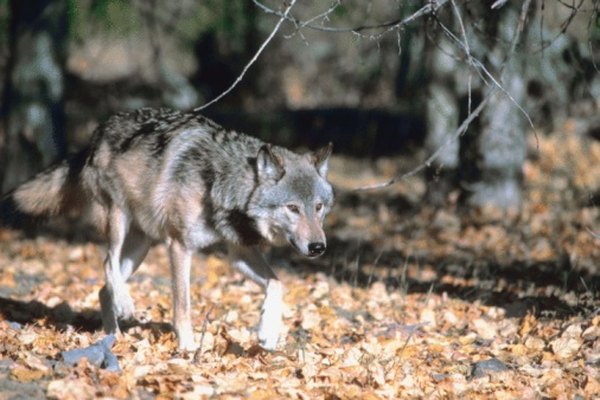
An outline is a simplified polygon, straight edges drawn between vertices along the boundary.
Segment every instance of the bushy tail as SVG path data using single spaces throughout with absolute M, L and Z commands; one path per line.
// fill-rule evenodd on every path
M 79 208 L 86 204 L 85 195 L 82 183 L 82 171 L 84 167 L 87 153 L 82 151 L 58 163 L 39 173 L 33 178 L 0 198 L 0 226 L 8 226 L 16 228 L 24 228 L 29 227 L 50 217 L 63 214 L 69 210 Z

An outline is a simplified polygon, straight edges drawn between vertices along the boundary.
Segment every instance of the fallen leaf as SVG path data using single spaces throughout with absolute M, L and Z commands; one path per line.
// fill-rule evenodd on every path
M 21 365 L 18 365 L 11 369 L 11 377 L 21 382 L 25 382 L 25 383 L 41 379 L 48 374 L 48 370 L 31 369 Z
M 491 340 L 497 337 L 497 327 L 495 323 L 486 320 L 481 318 L 478 318 L 473 321 L 474 328 L 478 335 L 482 338 L 487 340 Z
M 550 346 L 553 352 L 558 358 L 563 359 L 568 359 L 573 357 L 578 354 L 580 348 L 582 344 L 582 340 L 580 339 L 568 337 L 566 338 L 561 337 L 550 342 Z

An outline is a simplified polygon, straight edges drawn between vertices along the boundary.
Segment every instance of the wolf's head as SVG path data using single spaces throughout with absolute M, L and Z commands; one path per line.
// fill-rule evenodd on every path
M 312 153 L 299 155 L 280 148 L 274 148 L 269 145 L 262 146 L 258 152 L 256 162 L 257 186 L 248 205 L 248 215 L 255 219 L 259 231 L 266 240 L 277 245 L 287 242 L 302 254 L 310 258 L 322 255 L 326 248 L 326 238 L 322 226 L 323 220 L 333 203 L 334 198 L 332 186 L 326 179 L 329 159 L 332 148 L 332 143 Z

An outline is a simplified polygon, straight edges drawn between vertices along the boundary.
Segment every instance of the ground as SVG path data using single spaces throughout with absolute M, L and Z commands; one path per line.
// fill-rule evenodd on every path
M 418 164 L 419 155 L 369 161 L 335 157 L 330 169 L 339 199 L 326 224 L 330 243 L 327 255 L 309 262 L 282 248 L 268 254 L 286 288 L 286 335 L 278 352 L 264 352 L 257 346 L 256 331 L 262 295 L 258 287 L 232 271 L 221 251 L 196 256 L 193 266 L 193 322 L 201 349 L 195 354 L 179 353 L 169 323 L 171 305 L 167 255 L 162 244 L 154 247 L 130 285 L 136 305 L 138 322 L 129 326 L 112 347 L 122 372 L 110 372 L 84 359 L 72 367 L 63 362 L 62 351 L 86 347 L 102 339 L 97 294 L 102 284 L 103 245 L 47 234 L 30 239 L 12 230 L 0 230 L 0 398 L 190 398 L 217 396 L 227 398 L 457 398 L 591 398 L 600 393 L 600 282 L 599 261 L 600 143 L 579 137 L 567 122 L 560 132 L 531 138 L 529 157 L 523 169 L 525 200 L 521 211 L 505 213 L 492 209 L 463 211 L 451 199 L 446 207 L 435 211 L 419 204 L 425 187 L 419 175 L 382 191 L 354 191 L 358 187 L 380 182 Z

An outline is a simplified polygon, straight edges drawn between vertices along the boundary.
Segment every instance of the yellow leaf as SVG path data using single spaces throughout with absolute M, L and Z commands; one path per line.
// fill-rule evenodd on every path
M 463 346 L 474 343 L 477 338 L 475 334 L 473 333 L 469 333 L 471 334 L 468 334 L 459 338 L 459 343 Z
M 535 327 L 537 323 L 537 321 L 534 315 L 533 314 L 529 314 L 523 318 L 519 331 L 520 336 L 522 337 L 528 335 Z
M 258 389 L 250 393 L 249 397 L 247 397 L 251 400 L 267 400 L 272 398 L 275 394 L 271 391 L 266 390 L 262 389 Z
M 516 344 L 509 347 L 513 355 L 516 356 L 522 356 L 527 354 L 527 349 L 526 345 L 520 344 Z
M 29 382 L 41 379 L 46 375 L 48 371 L 37 370 L 33 370 L 23 366 L 19 365 L 11 370 L 11 376 L 15 379 L 21 382 Z

